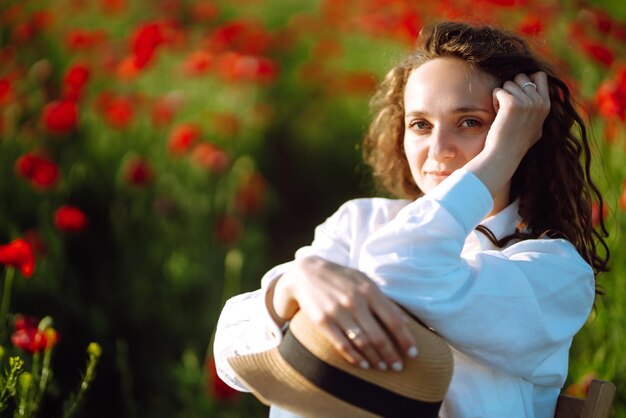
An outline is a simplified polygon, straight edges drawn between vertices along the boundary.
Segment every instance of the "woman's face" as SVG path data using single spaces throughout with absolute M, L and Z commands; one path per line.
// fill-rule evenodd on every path
M 482 150 L 489 129 L 496 115 L 491 94 L 497 85 L 496 79 L 484 72 L 474 68 L 464 61 L 454 58 L 437 58 L 419 66 L 410 73 L 404 92 L 405 120 L 404 149 L 413 178 L 418 187 L 425 193 L 431 190 L 454 171 L 462 167 Z

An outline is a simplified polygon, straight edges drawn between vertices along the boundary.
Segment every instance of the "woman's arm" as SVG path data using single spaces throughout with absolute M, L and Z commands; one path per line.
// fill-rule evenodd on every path
M 578 254 L 572 244 L 563 240 L 527 240 L 513 245 L 503 251 L 488 251 L 462 256 L 465 239 L 491 209 L 492 201 L 489 191 L 476 176 L 463 169 L 454 173 L 430 193 L 407 206 L 389 223 L 372 234 L 363 245 L 359 268 L 379 285 L 385 294 L 409 309 L 447 339 L 456 348 L 487 364 L 541 384 L 557 385 L 564 379 L 562 375 L 572 337 L 583 325 L 590 311 L 594 297 L 594 278 L 592 269 Z
M 342 265 L 350 265 L 355 252 L 359 249 L 364 235 L 357 232 L 369 227 L 362 222 L 384 223 L 390 217 L 389 210 L 394 213 L 407 203 L 380 199 L 349 201 L 315 230 L 315 238 L 310 246 L 302 247 L 296 254 L 296 260 L 276 267 L 268 272 L 262 279 L 262 286 L 259 290 L 234 297 L 228 301 L 223 309 L 218 323 L 214 345 L 214 354 L 218 373 L 223 380 L 240 390 L 245 390 L 244 385 L 238 382 L 226 359 L 232 355 L 261 351 L 279 344 L 282 336 L 281 326 L 293 316 L 299 305 L 290 305 L 289 312 L 280 307 L 280 301 L 277 297 L 279 307 L 275 309 L 274 294 L 280 292 L 279 288 L 288 282 L 288 277 L 300 276 L 307 270 L 302 280 L 303 288 L 317 280 L 319 284 L 311 287 L 302 298 L 313 304 L 326 300 L 322 295 L 327 292 L 331 295 L 339 295 L 341 300 L 349 304 L 360 298 L 351 298 L 347 292 L 336 291 L 350 285 L 350 278 L 360 280 L 363 284 L 356 286 L 360 289 L 370 288 L 364 292 L 372 297 L 385 298 L 371 281 L 360 272 Z M 386 299 L 376 304 L 381 317 L 386 316 L 384 304 L 403 322 L 393 329 L 397 333 L 408 333 L 404 328 L 404 314 Z M 356 363 L 367 361 L 374 366 L 381 362 L 380 357 L 366 360 L 357 353 L 351 360 Z M 413 341 L 404 337 L 407 350 Z M 390 365 L 397 361 L 399 356 L 388 359 Z M 331 316 L 334 307 L 325 313 Z M 390 340 L 385 332 L 384 341 Z M 310 311 L 311 317 L 317 313 Z M 281 286 L 274 288 L 277 283 Z

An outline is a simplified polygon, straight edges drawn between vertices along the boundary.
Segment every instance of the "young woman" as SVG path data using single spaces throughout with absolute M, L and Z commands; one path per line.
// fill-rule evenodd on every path
M 359 199 L 348 202 L 316 229 L 312 245 L 299 249 L 294 261 L 275 267 L 263 277 L 261 290 L 231 298 L 222 311 L 214 347 L 219 376 L 235 387 L 246 391 L 224 359 L 230 355 L 264 350 L 279 343 L 283 327 L 299 309 L 317 324 L 347 361 L 359 367 L 401 371 L 406 357 L 419 356 L 419 343 L 407 332 L 405 315 L 396 303 L 407 309 L 448 341 L 454 353 L 454 375 L 440 413 L 442 417 L 553 417 L 556 400 L 567 375 L 569 349 L 574 335 L 583 326 L 594 303 L 595 275 L 607 269 L 608 252 L 603 240 L 605 229 L 599 233 L 591 226 L 591 200 L 603 201 L 589 174 L 590 153 L 584 124 L 573 105 L 568 88 L 547 64 L 536 57 L 521 38 L 494 28 L 446 22 L 421 33 L 418 50 L 390 71 L 372 102 L 376 114 L 364 142 L 365 159 L 384 189 L 402 199 Z

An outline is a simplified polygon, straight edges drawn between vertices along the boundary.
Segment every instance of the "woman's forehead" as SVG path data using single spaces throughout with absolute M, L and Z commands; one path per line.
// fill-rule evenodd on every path
M 431 107 L 433 103 L 442 104 L 448 104 L 455 107 L 470 107 L 479 104 L 483 106 L 487 103 L 491 103 L 492 91 L 497 85 L 496 79 L 485 72 L 460 59 L 454 58 L 439 58 L 428 61 L 410 72 L 405 88 L 404 97 L 406 111 L 419 110 L 423 107 Z

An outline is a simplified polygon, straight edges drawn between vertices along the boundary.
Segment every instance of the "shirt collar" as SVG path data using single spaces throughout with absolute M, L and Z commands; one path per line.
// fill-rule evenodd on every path
M 518 212 L 519 210 L 519 202 L 516 200 L 505 208 L 497 213 L 483 220 L 480 224 L 491 230 L 497 239 L 500 239 L 515 232 L 515 228 L 519 225 L 521 218 Z

